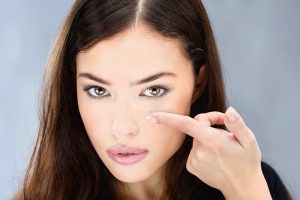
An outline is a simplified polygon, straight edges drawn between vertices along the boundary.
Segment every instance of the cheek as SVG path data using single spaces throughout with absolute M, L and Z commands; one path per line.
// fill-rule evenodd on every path
M 99 134 L 101 133 L 105 133 L 108 131 L 104 129 L 103 125 L 105 118 L 103 114 L 99 113 L 92 104 L 84 104 L 84 106 L 79 106 L 80 110 L 80 114 L 87 134 L 93 146 L 99 155 L 100 155 L 101 149 L 108 143 L 103 141 L 107 141 L 105 134 Z
M 193 90 L 191 89 L 193 88 L 192 85 L 183 85 L 182 89 L 182 93 L 177 95 L 174 99 L 173 103 L 174 109 L 178 112 L 176 113 L 184 115 L 188 115 L 190 114 L 190 110 L 192 99 Z
M 159 133 L 155 138 L 154 136 L 154 144 L 163 149 L 167 152 L 171 152 L 178 151 L 176 150 L 180 147 L 186 136 L 186 134 L 181 132 L 176 129 L 170 128 L 171 127 L 166 127 L 162 129 L 161 129 Z
M 186 138 L 186 134 L 179 131 L 166 126 L 161 125 L 157 125 L 153 127 L 152 127 L 150 135 L 152 136 L 147 138 L 147 143 L 151 148 L 155 161 L 151 162 L 155 165 L 162 165 L 165 163 L 179 150 L 183 143 L 185 138 Z
M 104 119 L 103 114 L 96 108 L 95 103 L 87 98 L 79 95 L 78 98 L 78 106 L 81 118 L 85 127 L 87 133 L 89 137 L 93 140 L 93 137 L 100 135 L 101 134 L 95 134 L 98 133 L 103 130 L 101 130 L 100 122 L 102 123 Z M 100 131 L 99 129 L 100 127 Z

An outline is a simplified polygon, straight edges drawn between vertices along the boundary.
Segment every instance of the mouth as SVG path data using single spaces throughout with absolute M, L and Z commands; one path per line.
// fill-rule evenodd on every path
M 147 156 L 149 150 L 145 149 L 130 147 L 115 147 L 107 150 L 108 156 L 114 161 L 119 164 L 124 165 L 131 165 L 141 161 L 142 160 Z

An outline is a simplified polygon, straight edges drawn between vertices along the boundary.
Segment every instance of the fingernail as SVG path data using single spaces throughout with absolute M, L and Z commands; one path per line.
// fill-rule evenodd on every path
M 149 115 L 148 115 L 144 118 L 146 119 L 153 123 L 157 123 L 159 121 L 157 119 Z
M 239 115 L 236 110 L 232 107 L 230 106 L 227 111 L 227 115 L 230 121 L 230 122 L 234 122 L 238 119 Z

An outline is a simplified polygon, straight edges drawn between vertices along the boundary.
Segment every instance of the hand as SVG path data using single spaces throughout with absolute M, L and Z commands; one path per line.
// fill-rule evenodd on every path
M 173 113 L 161 112 L 152 113 L 149 115 L 157 119 L 157 123 L 168 125 L 175 128 L 193 137 L 193 145 L 186 164 L 187 170 L 209 185 L 222 191 L 225 197 L 231 198 L 233 196 L 245 197 L 245 193 L 250 193 L 254 192 L 254 185 L 263 184 L 265 190 L 267 187 L 261 168 L 261 153 L 254 134 L 246 125 L 244 121 L 238 113 L 231 106 L 225 113 L 217 112 L 211 112 L 199 114 L 193 118 L 186 116 Z M 225 124 L 228 130 L 218 129 L 211 126 L 217 124 Z M 267 189 L 265 192 L 269 192 Z

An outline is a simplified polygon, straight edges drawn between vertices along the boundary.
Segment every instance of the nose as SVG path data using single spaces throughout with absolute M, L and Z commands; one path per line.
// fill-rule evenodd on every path
M 128 105 L 126 107 L 126 105 L 121 109 L 116 110 L 112 118 L 112 124 L 111 131 L 112 129 L 112 134 L 114 137 L 119 139 L 124 138 L 132 137 L 138 134 L 138 127 L 136 122 L 132 114 L 133 112 Z

